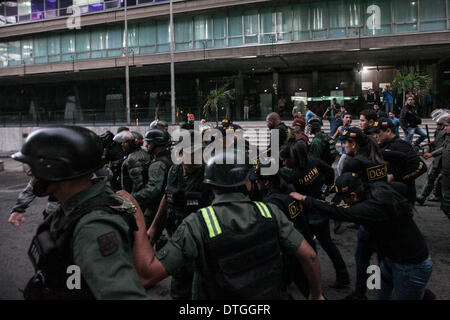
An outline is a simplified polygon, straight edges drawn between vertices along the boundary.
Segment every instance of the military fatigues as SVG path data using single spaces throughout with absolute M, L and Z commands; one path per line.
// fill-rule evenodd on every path
M 446 133 L 444 142 L 442 146 L 442 176 L 441 180 L 442 190 L 442 195 L 441 208 L 450 220 L 450 135 Z
M 133 192 L 132 195 L 141 206 L 145 208 L 144 214 L 147 228 L 149 228 L 157 211 L 165 189 L 167 181 L 167 174 L 172 164 L 170 152 L 169 150 L 165 150 L 157 155 L 148 168 L 148 180 L 141 188 Z
M 263 209 L 264 215 L 250 199 L 241 193 L 228 193 L 224 194 L 216 194 L 211 206 L 186 217 L 178 228 L 170 241 L 156 254 L 166 271 L 172 275 L 177 273 L 181 267 L 187 263 L 195 263 L 196 271 L 194 290 L 194 297 L 201 299 L 241 298 L 250 292 L 252 298 L 267 298 L 271 292 L 267 293 L 264 288 L 274 288 L 274 282 L 283 282 L 277 277 L 282 269 L 282 264 L 280 254 L 280 248 L 290 254 L 294 254 L 303 240 L 302 235 L 295 229 L 293 225 L 275 205 L 267 204 L 268 209 Z M 237 290 L 225 291 L 221 285 L 225 282 L 234 285 L 243 285 Z M 258 232 L 255 237 L 250 237 L 255 229 L 259 231 L 266 229 L 266 232 Z M 255 293 L 254 288 L 246 286 L 250 283 L 259 285 Z M 267 268 L 264 272 L 256 272 L 256 268 Z M 238 246 L 241 250 L 236 251 Z M 236 281 L 235 276 L 240 278 Z M 276 234 L 272 235 L 273 230 Z
M 72 299 L 146 299 L 147 297 L 133 264 L 132 246 L 133 232 L 136 227 L 133 214 L 135 209 L 131 202 L 114 195 L 113 191 L 107 186 L 106 178 L 102 178 L 91 186 L 75 195 L 63 204 L 61 208 L 46 220 L 39 228 L 30 248 L 30 252 L 37 269 L 43 273 L 46 283 L 51 290 L 36 294 L 36 285 L 32 280 L 25 291 L 25 295 L 30 294 L 29 298 Z M 69 265 L 76 265 L 80 268 L 82 280 L 80 290 L 67 290 L 66 281 L 69 276 L 66 272 Z M 45 248 L 49 253 L 43 257 L 38 248 Z M 55 247 L 57 250 L 48 250 Z
M 426 182 L 422 189 L 418 199 L 425 201 L 430 194 L 432 190 L 436 198 L 441 198 L 441 190 L 438 183 L 434 184 L 441 170 L 442 164 L 441 148 L 445 140 L 446 133 L 444 129 L 440 130 L 435 132 L 434 141 L 431 146 L 434 150 L 434 152 L 431 152 L 434 158 L 433 161 L 432 166 L 430 166 L 428 173 L 428 177 Z
M 122 164 L 121 176 L 122 182 L 122 188 L 129 193 L 133 194 L 142 189 L 145 183 L 145 177 L 146 173 L 145 171 L 150 161 L 150 157 L 147 151 L 140 148 L 129 154 Z M 141 204 L 141 202 L 137 201 Z
M 210 186 L 203 183 L 204 167 L 200 168 L 191 174 L 185 174 L 183 167 L 180 163 L 179 165 L 173 165 L 169 171 L 167 180 L 166 195 L 167 209 L 166 230 L 171 237 L 175 231 L 182 222 L 189 214 L 209 205 L 212 200 L 212 191 Z M 192 298 L 192 286 L 194 269 L 192 265 L 186 265 L 177 274 L 172 276 L 170 293 L 174 300 L 182 299 L 187 300 Z

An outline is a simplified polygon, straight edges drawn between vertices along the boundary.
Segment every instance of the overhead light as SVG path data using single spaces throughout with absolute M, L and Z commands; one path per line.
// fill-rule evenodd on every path
M 240 56 L 242 57 L 237 57 L 241 59 L 246 59 L 257 58 L 257 56 Z

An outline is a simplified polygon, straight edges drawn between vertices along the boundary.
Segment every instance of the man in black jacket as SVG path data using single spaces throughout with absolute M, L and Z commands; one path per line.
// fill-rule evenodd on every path
M 402 109 L 400 115 L 400 124 L 405 133 L 406 137 L 405 138 L 405 142 L 412 143 L 413 138 L 414 134 L 418 134 L 421 136 L 412 144 L 417 147 L 425 140 L 427 136 L 425 132 L 418 126 L 422 122 L 420 118 L 417 114 L 415 107 L 415 101 L 413 96 L 408 96 L 406 105 Z
M 381 287 L 377 292 L 377 300 L 389 300 L 393 298 L 397 300 L 421 300 L 424 295 L 426 285 L 430 278 L 432 270 L 432 263 L 424 237 L 413 220 L 413 207 L 404 196 L 404 185 L 395 183 L 391 185 L 384 182 L 379 182 L 372 184 L 363 184 L 357 174 L 348 172 L 340 176 L 336 181 L 338 192 L 342 194 L 345 202 L 348 206 L 341 206 L 327 203 L 296 193 L 291 193 L 292 197 L 303 202 L 308 209 L 324 213 L 333 218 L 356 223 L 363 225 L 375 239 L 381 260 Z

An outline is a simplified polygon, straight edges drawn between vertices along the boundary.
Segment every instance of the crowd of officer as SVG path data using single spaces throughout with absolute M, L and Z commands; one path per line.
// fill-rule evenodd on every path
M 438 129 L 434 143 L 424 157 L 434 159 L 427 184 L 417 198 L 414 180 L 427 171 L 426 165 L 411 144 L 397 137 L 391 120 L 364 110 L 360 128 L 350 126 L 351 116 L 336 132 L 343 146 L 338 176 L 332 167 L 338 156 L 334 140 L 322 132 L 322 120 L 313 117 L 308 123 L 300 117 L 289 126 L 284 124 L 277 113 L 267 115 L 267 128 L 279 130 L 279 158 L 270 157 L 272 145 L 258 157 L 251 152 L 250 143 L 242 136 L 243 128 L 225 119 L 218 128 L 221 135 L 206 135 L 212 128 L 203 122 L 196 128 L 193 113 L 181 128 L 188 131 L 189 147 L 180 150 L 180 164 L 173 164 L 172 150 L 179 141 L 173 141 L 165 121 L 153 121 L 145 136 L 121 126 L 115 135 L 108 131 L 100 135 L 82 127 L 66 126 L 38 129 L 30 135 L 19 152 L 12 157 L 26 164 L 31 180 L 25 191 L 12 211 L 9 221 L 17 227 L 23 220 L 23 212 L 35 196 L 49 196 L 49 206 L 44 213 L 44 222 L 39 226 L 28 253 L 36 271 L 24 290 L 25 299 L 146 299 L 145 290 L 170 275 L 172 299 L 287 299 L 287 286 L 293 282 L 307 299 L 323 299 L 320 267 L 316 250 L 316 239 L 331 260 L 336 276 L 332 288 L 345 288 L 351 284 L 346 264 L 330 235 L 330 219 L 351 222 L 359 229 L 355 251 L 356 275 L 355 290 L 345 299 L 366 299 L 367 268 L 373 255 L 377 256 L 382 275 L 381 289 L 377 290 L 377 299 L 422 299 L 432 293 L 427 287 L 433 265 L 425 239 L 413 219 L 415 200 L 422 204 L 433 188 L 436 179 L 441 181 L 442 189 L 435 188 L 435 196 L 442 199 L 441 208 L 450 220 L 450 116 L 445 110 L 437 115 Z M 72 290 L 67 287 L 67 267 L 77 265 L 81 271 L 81 290 Z M 209 145 L 218 143 L 223 149 L 215 150 L 207 161 L 201 156 Z M 277 164 L 280 169 L 269 174 L 265 169 Z M 224 138 L 231 132 L 233 140 Z M 196 134 L 203 136 L 198 144 Z M 305 131 L 313 135 L 311 142 Z

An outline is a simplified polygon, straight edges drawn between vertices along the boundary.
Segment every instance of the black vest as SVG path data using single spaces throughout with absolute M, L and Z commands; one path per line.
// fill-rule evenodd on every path
M 172 234 L 181 223 L 183 219 L 191 213 L 195 212 L 201 208 L 208 206 L 211 202 L 210 200 L 211 188 L 207 185 L 203 183 L 203 177 L 204 169 L 199 169 L 201 172 L 197 172 L 192 181 L 187 185 L 183 183 L 183 168 L 181 164 L 177 165 L 173 165 L 169 171 L 167 185 L 165 193 L 166 201 L 168 205 L 167 214 L 166 229 Z
M 211 278 L 203 279 L 203 288 L 208 298 L 213 300 L 236 299 L 280 299 L 285 298 L 284 277 L 283 270 L 284 266 L 279 243 L 277 222 L 275 218 L 264 218 L 255 205 L 253 212 L 258 221 L 244 233 L 234 231 L 226 226 L 220 224 L 222 232 L 211 239 L 204 219 L 200 218 L 203 222 L 204 239 L 207 239 L 205 245 L 205 255 L 209 265 Z
M 24 298 L 27 300 L 79 300 L 94 299 L 94 296 L 88 286 L 83 277 L 81 275 L 81 289 L 77 289 L 69 290 L 66 283 L 69 276 L 67 272 L 68 266 L 75 264 L 73 260 L 73 251 L 71 245 L 74 231 L 77 224 L 81 218 L 95 210 L 100 210 L 105 211 L 111 214 L 120 214 L 125 220 L 130 227 L 130 235 L 133 240 L 132 234 L 137 228 L 133 215 L 110 207 L 122 204 L 114 197 L 103 194 L 92 198 L 83 203 L 70 214 L 71 220 L 60 229 L 56 229 L 55 225 L 58 215 L 64 215 L 61 207 L 54 213 L 48 216 L 48 218 L 39 226 L 30 246 L 28 254 L 36 272 L 34 276 L 29 281 L 24 291 Z

